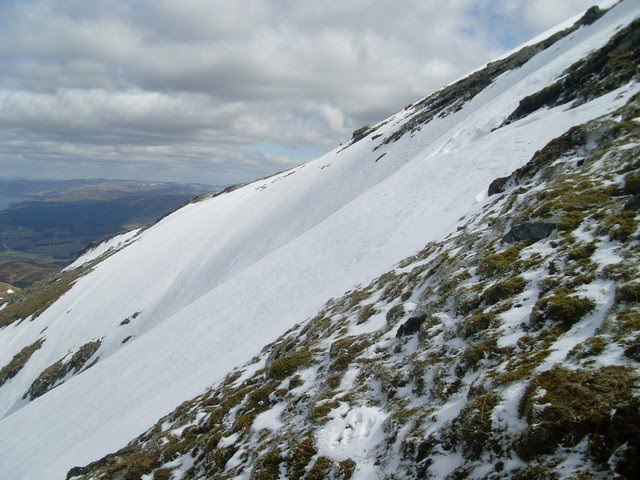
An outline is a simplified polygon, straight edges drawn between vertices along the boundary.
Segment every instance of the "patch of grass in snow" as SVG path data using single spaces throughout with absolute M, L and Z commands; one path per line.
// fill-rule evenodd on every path
M 306 436 L 291 448 L 287 457 L 287 479 L 296 480 L 302 479 L 311 460 L 317 453 L 314 440 L 311 436 Z
M 361 335 L 357 336 L 350 336 L 339 339 L 332 343 L 329 350 L 329 358 L 331 361 L 330 372 L 344 372 L 353 362 L 356 357 L 365 349 L 371 345 L 371 341 L 367 335 Z
M 620 312 L 617 316 L 619 326 L 620 330 L 623 334 L 627 333 L 640 331 L 640 311 L 636 308 L 627 308 Z
M 155 470 L 153 474 L 153 480 L 171 480 L 172 476 L 171 470 L 166 468 L 162 468 Z
M 309 350 L 305 348 L 302 348 L 272 361 L 267 370 L 269 378 L 277 380 L 282 380 L 290 376 L 300 369 L 310 366 L 313 362 L 313 356 Z
M 464 318 L 458 327 L 459 333 L 463 338 L 467 339 L 478 336 L 491 327 L 495 326 L 497 318 L 495 314 L 491 313 L 485 313 L 481 311 Z
M 367 304 L 362 307 L 358 313 L 357 324 L 361 324 L 366 322 L 369 318 L 377 313 L 377 309 L 375 308 L 374 304 Z
M 484 302 L 488 305 L 492 305 L 504 300 L 509 299 L 525 290 L 526 283 L 522 277 L 518 275 L 515 275 L 507 280 L 495 283 L 485 290 L 482 296 Z
M 101 470 L 101 478 L 105 478 L 127 480 L 139 480 L 144 475 L 150 474 L 153 469 L 158 466 L 158 457 L 153 451 L 145 450 L 139 445 L 132 445 L 126 447 L 111 455 L 106 456 L 99 460 L 90 464 L 85 467 L 74 467 L 67 473 L 67 478 L 76 477 L 80 477 L 83 479 L 96 478 L 88 473 Z
M 405 312 L 404 305 L 402 304 L 398 304 L 389 309 L 386 314 L 386 321 L 388 326 L 392 326 L 396 324 L 398 320 L 404 316 Z
M 309 413 L 309 418 L 313 421 L 317 423 L 324 423 L 328 414 L 334 409 L 339 407 L 340 402 L 336 401 L 325 401 L 316 403 L 310 410 Z
M 640 172 L 635 171 L 627 174 L 624 178 L 624 193 L 628 195 L 633 195 L 640 194 Z
M 622 284 L 616 289 L 615 296 L 615 301 L 619 303 L 623 302 L 626 303 L 636 303 L 640 302 L 640 282 L 632 282 L 630 283 Z
M 616 263 L 612 264 L 609 264 L 603 267 L 600 275 L 605 279 L 617 281 L 628 281 L 634 279 L 638 274 L 638 269 L 633 265 L 625 263 Z
M 567 259 L 574 261 L 579 261 L 588 260 L 593 254 L 597 248 L 594 242 L 587 244 L 583 244 L 577 245 L 570 249 L 567 255 Z
M 36 318 L 41 314 L 70 289 L 75 281 L 83 275 L 88 272 L 90 267 L 86 266 L 78 269 L 63 272 L 36 284 L 12 296 L 9 305 L 0 311 L 0 329 L 17 321 L 22 320 L 30 316 L 32 320 Z
M 567 329 L 580 320 L 588 313 L 594 310 L 596 305 L 591 299 L 578 296 L 570 295 L 563 289 L 559 289 L 552 295 L 544 297 L 536 302 L 530 320 L 532 325 L 539 326 L 548 320 L 552 322 L 558 323 Z
M 577 360 L 581 360 L 586 358 L 600 355 L 605 349 L 607 345 L 607 340 L 600 336 L 594 336 L 577 345 L 569 352 L 568 357 L 573 358 Z
M 453 438 L 452 439 L 454 444 L 461 444 L 464 456 L 471 459 L 477 459 L 482 455 L 486 448 L 492 431 L 492 422 L 491 418 L 492 412 L 498 402 L 499 398 L 495 391 L 478 397 L 466 403 L 459 415 L 454 421 L 452 427 Z
M 535 336 L 531 335 L 525 335 L 518 339 L 516 351 L 511 353 L 508 358 L 502 369 L 494 369 L 489 371 L 489 375 L 497 385 L 503 385 L 523 380 L 529 376 L 537 366 L 541 364 L 548 356 L 550 352 L 550 347 L 564 331 L 560 328 L 556 326 L 540 330 Z
M 585 218 L 586 216 L 583 212 L 577 211 L 569 211 L 563 215 L 560 219 L 558 223 L 558 230 L 565 232 L 571 232 L 578 228 Z
M 451 297 L 451 301 L 457 315 L 466 316 L 478 310 L 483 301 L 481 293 L 484 287 L 484 283 L 477 283 L 466 287 L 459 287 Z M 444 304 L 441 304 L 444 308 Z
M 625 211 L 620 213 L 610 215 L 605 218 L 598 230 L 599 234 L 607 233 L 610 240 L 624 242 L 628 241 L 637 229 L 637 222 L 635 218 L 636 214 L 634 211 Z
M 282 451 L 278 448 L 274 448 L 258 458 L 251 473 L 251 480 L 278 480 L 280 477 L 280 466 L 283 462 Z
M 516 244 L 499 253 L 490 253 L 479 260 L 478 264 L 477 273 L 483 277 L 491 277 L 504 274 L 513 271 L 517 271 L 519 267 L 518 258 L 525 245 L 521 244 Z
M 42 371 L 32 384 L 23 397 L 32 400 L 44 394 L 50 390 L 69 373 L 73 372 L 74 375 L 80 373 L 85 366 L 88 360 L 94 355 L 101 345 L 101 340 L 96 340 L 82 345 L 72 356 L 68 361 L 64 361 L 64 358 L 59 360 Z
M 538 374 L 529 384 L 520 406 L 520 413 L 529 425 L 517 443 L 516 450 L 525 461 L 532 459 L 539 455 L 552 453 L 562 445 L 570 447 L 577 445 L 585 436 L 599 441 L 608 447 L 605 455 L 600 452 L 594 460 L 607 460 L 617 451 L 622 454 L 626 463 L 638 466 L 638 441 L 640 437 L 640 400 L 632 393 L 638 385 L 632 367 L 606 366 L 595 370 L 570 370 L 560 367 Z M 630 448 L 620 452 L 618 447 L 627 442 Z
M 489 338 L 484 340 L 470 344 L 464 351 L 461 357 L 461 361 L 457 368 L 456 373 L 460 378 L 470 369 L 476 370 L 482 360 L 496 358 L 500 353 L 500 349 L 498 348 L 496 338 Z
M 319 456 L 316 460 L 305 476 L 305 480 L 324 480 L 330 477 L 330 473 L 334 464 L 329 458 L 323 456 Z
M 41 338 L 37 340 L 33 343 L 25 347 L 12 357 L 12 358 L 0 371 L 0 387 L 9 380 L 17 375 L 36 351 L 41 348 L 45 340 Z

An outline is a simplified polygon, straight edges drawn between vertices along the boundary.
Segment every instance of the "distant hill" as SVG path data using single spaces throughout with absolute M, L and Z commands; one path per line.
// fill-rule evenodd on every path
M 66 266 L 90 243 L 110 235 L 132 229 L 154 221 L 196 196 L 220 189 L 211 185 L 158 182 L 144 182 L 128 180 L 46 180 L 0 179 L 0 190 L 2 197 L 0 208 L 0 281 L 6 281 L 19 287 L 25 287 Z

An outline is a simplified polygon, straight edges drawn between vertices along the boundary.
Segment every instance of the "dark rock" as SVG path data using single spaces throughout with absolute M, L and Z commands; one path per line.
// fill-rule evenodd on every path
M 505 186 L 507 182 L 510 178 L 510 176 L 505 177 L 499 177 L 492 181 L 489 187 L 488 192 L 489 196 L 505 192 Z
M 624 211 L 640 210 L 640 194 L 636 194 L 638 195 L 635 195 L 624 205 L 623 210 Z
M 74 353 L 70 360 L 64 362 L 64 357 L 51 365 L 41 372 L 31 385 L 28 391 L 23 395 L 23 399 L 29 398 L 31 400 L 43 395 L 53 388 L 71 371 L 74 375 L 81 372 L 90 358 L 94 355 L 101 345 L 101 340 L 96 340 L 87 343 L 81 346 L 76 353 Z
M 519 185 L 531 179 L 563 156 L 575 153 L 585 155 L 599 146 L 603 145 L 620 134 L 621 128 L 618 122 L 611 120 L 603 120 L 598 122 L 580 125 L 571 128 L 560 136 L 553 139 L 540 150 L 535 152 L 532 158 L 523 166 L 515 170 L 507 177 L 501 177 L 494 180 L 489 187 L 489 195 L 501 193 L 508 187 Z
M 426 124 L 436 117 L 442 118 L 458 111 L 469 101 L 491 84 L 497 77 L 510 70 L 515 70 L 525 64 L 536 54 L 548 48 L 580 27 L 591 23 L 605 12 L 598 9 L 590 9 L 585 15 L 571 26 L 550 36 L 535 44 L 526 46 L 505 58 L 491 62 L 482 69 L 442 89 L 412 105 L 406 106 L 413 109 L 412 115 L 404 125 L 385 139 L 384 144 L 397 141 L 405 134 L 414 132 L 420 129 L 421 125 Z
M 559 80 L 537 92 L 522 99 L 516 109 L 502 125 L 507 125 L 521 119 L 542 108 L 551 108 L 575 101 L 579 104 L 595 99 L 639 77 L 637 65 L 640 61 L 640 19 L 637 19 L 614 35 L 608 43 L 585 58 L 580 60 L 571 66 Z M 598 10 L 590 9 L 581 20 L 582 24 L 589 24 L 596 20 L 602 13 Z
M 634 360 L 640 362 L 640 342 L 636 341 L 637 342 L 633 344 L 625 349 L 624 352 L 625 356 Z
M 425 315 L 419 315 L 421 316 L 411 317 L 399 327 L 396 334 L 396 338 L 399 338 L 403 336 L 409 336 L 417 333 L 420 327 L 426 320 L 427 316 Z
M 530 241 L 528 240 L 537 241 L 546 238 L 557 228 L 556 224 L 548 222 L 524 222 L 511 228 L 511 230 L 502 238 L 502 242 L 511 243 L 518 241 Z
M 606 11 L 601 9 L 597 6 L 592 6 L 587 10 L 583 16 L 576 24 L 583 25 L 590 25 L 602 16 Z
M 372 130 L 370 126 L 366 125 L 362 127 L 355 130 L 352 135 L 352 143 L 354 143 L 362 139 L 363 138 Z

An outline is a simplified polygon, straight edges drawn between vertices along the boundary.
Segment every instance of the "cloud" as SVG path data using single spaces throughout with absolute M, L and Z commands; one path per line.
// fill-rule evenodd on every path
M 0 5 L 0 174 L 55 176 L 106 176 L 229 183 L 264 175 L 307 159 L 349 138 L 352 130 L 364 124 L 376 122 L 497 55 L 589 6 L 590 0 L 549 1 L 479 0 L 433 1 L 332 0 L 220 1 L 177 0 L 133 1 L 34 0 L 29 2 L 10 1 Z

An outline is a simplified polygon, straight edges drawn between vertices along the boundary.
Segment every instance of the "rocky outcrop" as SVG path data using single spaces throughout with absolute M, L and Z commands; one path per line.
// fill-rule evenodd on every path
M 445 117 L 460 110 L 464 105 L 491 84 L 501 74 L 521 67 L 535 55 L 544 50 L 582 26 L 591 24 L 605 12 L 596 7 L 592 7 L 573 25 L 533 45 L 527 46 L 506 58 L 489 63 L 482 69 L 442 89 L 409 107 L 414 113 L 404 126 L 393 133 L 384 140 L 384 144 L 397 141 L 407 133 L 415 132 L 422 125 L 429 122 L 436 117 Z
M 631 211 L 640 210 L 640 193 L 639 195 L 635 195 L 624 204 L 623 211 Z
M 507 119 L 503 125 L 519 120 L 544 107 L 550 108 L 575 101 L 579 104 L 610 92 L 632 80 L 640 78 L 640 24 L 640 20 L 636 20 L 616 34 L 605 46 L 592 53 L 585 59 L 578 62 L 570 67 L 560 80 L 532 95 L 523 98 L 516 109 Z
M 558 227 L 555 223 L 539 221 L 537 222 L 532 221 L 528 222 L 524 222 L 514 226 L 501 240 L 506 243 L 511 243 L 519 241 L 537 241 L 547 237 Z
M 602 147 L 612 139 L 619 135 L 622 127 L 619 123 L 612 120 L 608 119 L 572 127 L 562 135 L 554 139 L 543 148 L 535 153 L 532 158 L 524 166 L 517 169 L 508 176 L 498 178 L 491 182 L 488 192 L 489 196 L 504 192 L 507 188 L 521 184 L 532 179 L 536 174 L 562 157 L 574 154 L 585 155 L 594 150 Z M 635 108 L 640 102 L 640 94 L 636 94 L 629 102 L 627 108 Z M 553 169 L 546 169 L 547 180 L 553 173 Z
M 61 383 L 70 372 L 73 375 L 80 373 L 85 367 L 88 361 L 96 353 L 102 342 L 98 340 L 85 344 L 80 347 L 76 353 L 66 362 L 62 359 L 47 367 L 34 381 L 23 397 L 32 400 L 43 395 L 50 390 Z
M 419 316 L 411 317 L 401 325 L 398 329 L 396 333 L 396 337 L 399 338 L 405 336 L 409 336 L 414 334 L 418 332 L 422 324 L 426 321 L 427 317 L 426 315 L 421 315 Z
M 8 364 L 3 367 L 0 371 L 0 387 L 9 380 L 17 375 L 19 372 L 26 364 L 31 357 L 44 343 L 44 339 L 38 339 L 37 341 L 25 347 L 12 357 Z

